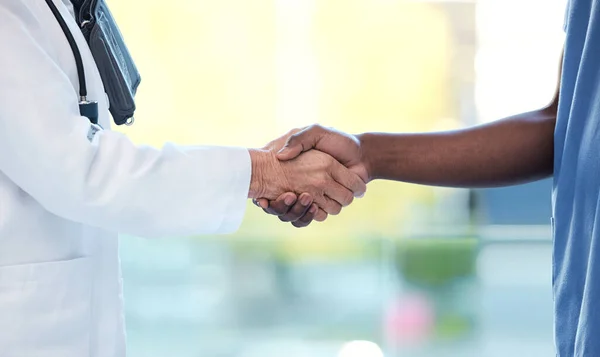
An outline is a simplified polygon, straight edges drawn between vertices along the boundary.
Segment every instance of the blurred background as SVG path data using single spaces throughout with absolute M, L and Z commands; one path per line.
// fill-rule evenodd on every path
M 170 356 L 177 357 L 338 357 L 427 356 L 448 357 L 553 356 L 551 278 L 550 181 L 521 186 L 488 190 L 443 189 L 388 182 L 372 182 L 367 196 L 324 223 L 297 230 L 249 204 L 244 224 L 238 233 L 229 236 L 173 237 L 158 240 L 124 237 L 121 241 L 130 356 L 138 357 Z M 547 105 L 556 87 L 559 55 L 562 47 L 565 0 L 406 1 L 398 0 L 184 0 L 169 2 L 154 0 L 108 0 L 142 75 L 135 126 L 116 129 L 126 133 L 137 143 L 159 146 L 165 142 L 260 147 L 292 128 L 317 123 L 354 133 L 369 131 L 409 132 L 457 129 Z

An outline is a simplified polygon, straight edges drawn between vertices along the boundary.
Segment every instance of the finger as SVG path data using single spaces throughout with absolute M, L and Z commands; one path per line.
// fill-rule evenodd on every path
M 292 223 L 293 226 L 299 228 L 307 227 L 313 220 L 315 216 L 318 211 L 318 207 L 316 204 L 312 204 L 306 214 L 296 221 Z
M 269 201 L 267 199 L 261 198 L 259 199 L 253 199 L 253 203 L 259 207 L 264 209 L 268 209 L 269 205 Z
M 337 183 L 332 183 L 323 189 L 326 197 L 334 201 L 340 208 L 345 207 L 349 205 L 353 202 L 354 197 L 353 192 L 349 190 L 342 186 Z M 329 206 L 320 206 L 330 214 L 338 214 L 329 210 Z
M 357 175 L 338 162 L 333 165 L 331 172 L 332 178 L 344 187 L 352 191 L 354 197 L 363 197 L 367 190 L 366 183 Z
M 339 214 L 340 213 L 342 209 L 342 205 L 336 201 L 332 199 L 325 194 L 321 198 L 317 199 L 315 199 L 315 203 L 324 211 L 328 214 L 335 215 Z
M 288 222 L 294 222 L 305 216 L 308 211 L 311 207 L 312 202 L 313 204 L 313 199 L 311 195 L 307 193 L 302 193 L 298 198 L 295 204 L 289 209 L 287 213 L 279 217 L 281 221 Z
M 319 208 L 316 214 L 315 215 L 314 220 L 318 222 L 322 222 L 326 220 L 328 218 L 328 214 L 323 210 Z
M 320 125 L 313 125 L 289 137 L 283 148 L 278 152 L 277 157 L 280 160 L 284 161 L 294 159 L 303 152 L 314 148 L 322 137 L 327 133 Z
M 265 212 L 272 215 L 280 216 L 285 215 L 294 204 L 297 200 L 297 195 L 291 192 L 288 192 L 281 195 L 275 200 L 269 201 L 268 208 L 264 209 Z

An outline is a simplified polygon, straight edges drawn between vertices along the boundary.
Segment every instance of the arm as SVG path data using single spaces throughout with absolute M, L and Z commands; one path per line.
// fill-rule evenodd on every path
M 410 134 L 367 133 L 355 136 L 317 126 L 307 128 L 290 136 L 285 146 L 277 156 L 282 160 L 288 160 L 307 150 L 316 149 L 329 153 L 360 176 L 367 182 L 374 179 L 385 179 L 430 185 L 460 187 L 490 187 L 516 184 L 549 177 L 553 171 L 553 139 L 558 107 L 560 80 L 550 105 L 538 110 L 513 116 L 488 124 L 467 129 L 440 133 Z M 274 214 L 288 215 L 289 207 L 279 200 L 270 203 L 263 200 L 260 205 L 273 207 Z M 287 218 L 292 221 L 302 217 L 297 214 Z
M 370 133 L 359 135 L 360 145 L 363 155 L 363 161 L 369 175 L 369 180 L 376 179 L 394 180 L 429 185 L 459 187 L 487 187 L 511 185 L 537 180 L 550 176 L 553 170 L 553 136 L 556 117 L 556 112 L 549 109 L 541 109 L 507 118 L 490 124 L 459 131 L 424 134 L 386 134 Z
M 559 96 L 560 80 L 551 103 L 542 109 L 509 117 L 492 123 L 458 131 L 424 134 L 387 134 L 367 133 L 358 136 L 364 163 L 369 173 L 369 179 L 384 179 L 439 186 L 466 187 L 487 187 L 513 185 L 545 178 L 552 175 L 554 151 L 553 143 Z
M 43 44 L 49 37 L 40 36 L 38 21 L 22 2 L 11 2 L 0 6 L 0 52 L 4 54 L 0 56 L 0 172 L 51 213 L 66 219 L 107 230 L 142 236 L 183 235 L 203 233 L 224 233 L 234 231 L 242 220 L 251 174 L 251 161 L 247 150 L 242 148 L 184 147 L 168 144 L 161 149 L 135 145 L 125 136 L 117 132 L 99 131 L 91 142 L 87 139 L 90 122 L 79 115 L 78 98 L 73 82 L 75 71 L 67 73 L 58 65 L 65 43 L 57 42 L 55 51 L 47 51 Z M 76 27 L 72 33 L 79 37 Z M 210 201 L 212 209 L 205 208 Z M 229 162 L 225 168 L 221 162 Z
M 309 192 L 324 205 L 335 211 L 336 205 L 347 204 L 348 191 L 335 184 L 336 179 L 352 187 L 359 186 L 347 170 L 325 154 L 283 165 L 270 153 L 264 150 L 205 146 L 189 147 L 167 144 L 161 149 L 134 145 L 124 134 L 108 131 L 98 132 L 90 143 L 87 136 L 91 123 L 79 114 L 76 92 L 68 75 L 56 63 L 56 57 L 45 51 L 41 40 L 25 29 L 36 23 L 34 18 L 23 19 L 0 5 L 0 52 L 8 54 L 0 57 L 0 173 L 8 178 L 48 211 L 66 219 L 107 230 L 142 236 L 165 236 L 233 232 L 241 222 L 247 199 L 255 194 L 274 199 L 283 191 Z M 298 177 L 298 183 L 291 179 Z

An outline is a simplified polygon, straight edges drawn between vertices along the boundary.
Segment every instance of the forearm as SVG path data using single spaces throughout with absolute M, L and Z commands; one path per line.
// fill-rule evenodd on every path
M 517 184 L 549 177 L 553 171 L 553 137 L 556 118 L 556 106 L 551 106 L 544 109 L 517 115 L 488 124 L 457 131 L 423 134 L 392 134 L 366 133 L 359 136 L 364 159 L 371 179 L 384 179 L 439 186 L 460 187 L 490 187 Z

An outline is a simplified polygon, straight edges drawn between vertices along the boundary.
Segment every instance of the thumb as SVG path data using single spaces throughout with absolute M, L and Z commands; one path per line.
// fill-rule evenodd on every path
M 285 161 L 293 159 L 300 155 L 304 151 L 305 151 L 301 143 L 299 144 L 290 138 L 286 143 L 282 149 L 277 153 L 277 158 L 282 161 Z
M 277 158 L 282 161 L 290 160 L 295 158 L 303 152 L 308 151 L 316 147 L 323 134 L 323 133 L 319 126 L 312 126 L 297 133 L 290 136 L 282 149 L 277 154 Z

